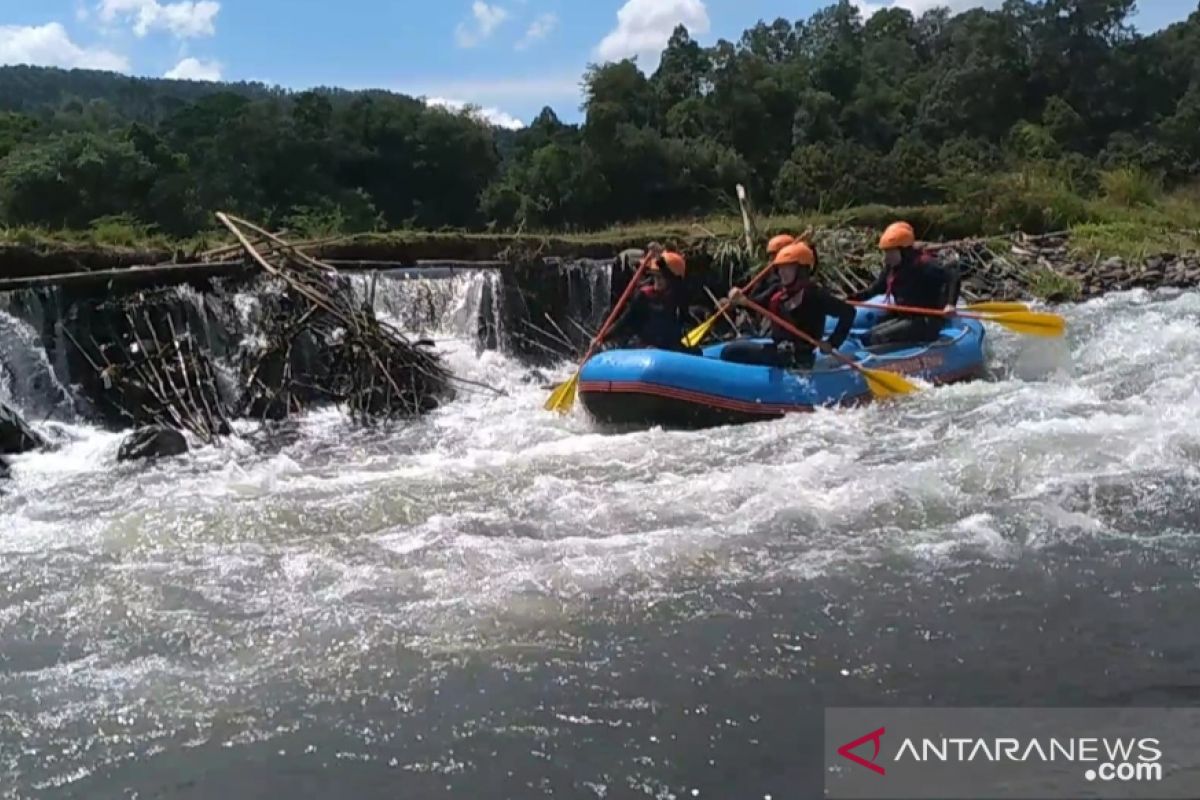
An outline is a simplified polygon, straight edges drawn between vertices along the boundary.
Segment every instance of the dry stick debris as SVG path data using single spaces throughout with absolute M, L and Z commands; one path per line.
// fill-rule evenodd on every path
M 247 254 L 275 281 L 282 284 L 285 303 L 268 339 L 270 343 L 253 369 L 255 376 L 263 374 L 263 360 L 273 359 L 281 365 L 265 372 L 280 374 L 280 385 L 273 395 L 285 397 L 287 411 L 306 397 L 321 396 L 344 406 L 355 419 L 364 423 L 378 418 L 411 417 L 428 411 L 453 395 L 452 383 L 503 394 L 500 390 L 450 374 L 435 354 L 411 341 L 396 328 L 378 319 L 371 305 L 359 303 L 347 281 L 333 267 L 310 256 L 295 246 L 247 221 L 219 212 L 216 217 L 234 234 Z M 291 356 L 296 348 L 309 350 L 318 367 L 298 376 Z M 267 239 L 272 246 L 264 251 L 253 244 L 246 230 Z
M 98 395 L 102 403 L 135 426 L 159 425 L 190 432 L 205 444 L 231 432 L 227 414 L 217 386 L 216 375 L 209 356 L 198 347 L 189 328 L 178 329 L 161 297 L 143 293 L 130 298 L 101 304 L 119 324 L 110 331 L 108 345 L 102 345 L 90 336 L 91 349 L 86 348 L 64 327 L 64 334 L 96 372 Z M 102 368 L 93 354 L 105 363 Z

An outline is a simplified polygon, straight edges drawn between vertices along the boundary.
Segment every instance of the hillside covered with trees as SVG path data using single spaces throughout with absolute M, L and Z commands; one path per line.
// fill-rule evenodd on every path
M 585 122 L 565 125 L 547 108 L 526 128 L 513 134 L 394 93 L 321 90 L 293 93 L 254 84 L 211 84 L 129 78 L 113 74 L 21 67 L 0 68 L 0 224 L 77 230 L 118 214 L 174 237 L 211 228 L 213 209 L 224 209 L 280 227 L 326 226 L 346 231 L 406 228 L 595 229 L 618 223 L 728 212 L 732 184 L 746 183 L 761 209 L 829 211 L 862 204 L 945 204 L 975 214 L 981 227 L 1078 221 L 1077 199 L 1121 190 L 1133 202 L 1145 188 L 1190 186 L 1200 175 L 1200 7 L 1188 20 L 1146 37 L 1129 27 L 1134 0 L 1007 0 L 1001 10 L 931 11 L 917 18 L 904 9 L 883 10 L 866 20 L 845 0 L 801 21 L 758 22 L 735 41 L 702 47 L 679 27 L 650 76 L 629 61 L 593 66 L 583 78 Z

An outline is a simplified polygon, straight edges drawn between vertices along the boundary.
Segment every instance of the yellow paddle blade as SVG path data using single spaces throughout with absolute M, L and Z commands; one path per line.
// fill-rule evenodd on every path
M 1066 326 L 1065 319 L 1060 315 L 1043 312 L 1030 312 L 1026 311 L 995 314 L 987 314 L 980 316 L 983 320 L 995 322 L 1015 332 L 1027 335 L 1054 338 L 1064 336 Z
M 576 389 L 581 372 L 577 370 L 573 376 L 554 390 L 544 405 L 546 411 L 556 411 L 561 414 L 569 412 L 573 406 L 576 395 Z
M 720 316 L 720 311 L 712 316 L 688 333 L 682 340 L 685 346 L 690 347 L 696 347 L 708 334 Z
M 965 310 L 973 312 L 991 312 L 995 313 L 1018 312 L 1024 312 L 1029 311 L 1029 307 L 1026 303 L 1016 302 L 989 301 L 980 303 L 966 305 Z
M 868 386 L 874 397 L 883 398 L 910 394 L 919 391 L 918 387 L 899 374 L 887 371 L 862 368 L 861 371 L 867 381 Z

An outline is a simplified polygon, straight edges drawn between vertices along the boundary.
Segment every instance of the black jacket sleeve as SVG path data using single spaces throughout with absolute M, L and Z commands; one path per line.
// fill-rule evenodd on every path
M 667 271 L 666 272 L 672 305 L 679 320 L 682 322 L 687 319 L 688 311 L 688 293 L 686 279 L 678 277 Z
M 826 317 L 836 317 L 838 321 L 834 330 L 827 340 L 829 345 L 835 349 L 839 348 L 844 343 L 850 332 L 856 317 L 856 309 L 834 295 L 826 289 L 821 288 L 818 295 Z
M 883 293 L 887 288 L 888 269 L 885 265 L 882 270 L 873 283 L 868 287 L 859 292 L 850 295 L 849 299 L 856 301 L 864 301 Z
M 950 305 L 957 305 L 960 296 L 961 280 L 961 273 L 958 267 L 952 264 L 941 264 L 940 267 L 944 276 L 943 293 L 943 306 Z

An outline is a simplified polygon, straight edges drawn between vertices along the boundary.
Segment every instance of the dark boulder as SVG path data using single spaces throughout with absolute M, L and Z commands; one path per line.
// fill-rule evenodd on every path
M 142 428 L 134 431 L 123 440 L 118 453 L 118 461 L 127 461 L 179 455 L 188 452 L 188 445 L 184 436 L 179 432 L 170 428 L 156 426 Z
M 11 477 L 10 469 L 7 463 L 3 458 L 0 458 L 0 480 L 4 480 Z
M 31 429 L 28 425 L 16 412 L 0 403 L 0 453 L 9 454 L 18 454 L 48 446 L 45 439 Z

